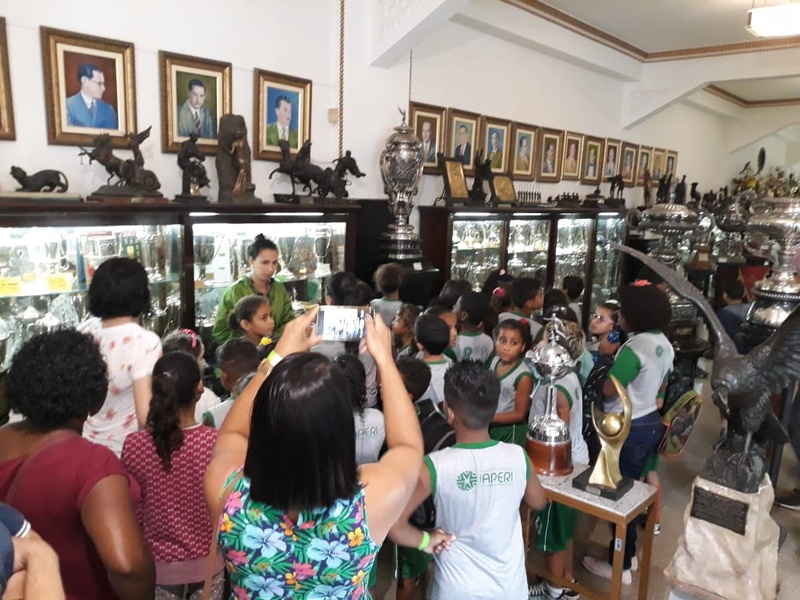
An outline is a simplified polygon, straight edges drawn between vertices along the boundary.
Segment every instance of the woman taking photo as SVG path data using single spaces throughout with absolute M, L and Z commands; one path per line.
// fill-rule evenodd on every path
M 364 598 L 367 577 L 379 547 L 415 489 L 423 452 L 422 438 L 415 413 L 393 361 L 390 329 L 380 320 L 366 319 L 366 346 L 376 363 L 384 392 L 387 451 L 377 463 L 356 467 L 354 419 L 345 376 L 325 356 L 304 352 L 322 340 L 306 332 L 316 316 L 316 310 L 289 323 L 273 354 L 260 365 L 254 378 L 235 403 L 221 429 L 206 479 L 206 496 L 212 515 L 220 515 L 217 525 L 218 539 L 236 598 L 277 597 L 313 597 Z M 435 533 L 425 550 L 441 542 Z
M 240 334 L 231 328 L 230 316 L 237 303 L 241 298 L 252 295 L 260 295 L 267 298 L 272 308 L 272 316 L 274 320 L 274 337 L 279 337 L 287 323 L 294 318 L 290 295 L 283 284 L 273 279 L 279 268 L 277 245 L 262 234 L 258 234 L 247 251 L 251 274 L 243 277 L 225 291 L 218 306 L 215 324 L 212 333 L 213 339 L 220 345 Z
M 23 416 L 23 421 L 0 428 L 0 497 L 24 513 L 34 529 L 57 553 L 67 600 L 152 600 L 155 581 L 153 562 L 135 517 L 132 499 L 138 500 L 140 487 L 131 481 L 119 459 L 109 449 L 82 438 L 80 434 L 87 416 L 96 414 L 105 401 L 108 384 L 106 362 L 97 344 L 88 336 L 70 329 L 38 335 L 25 344 L 16 355 L 6 381 L 9 406 Z

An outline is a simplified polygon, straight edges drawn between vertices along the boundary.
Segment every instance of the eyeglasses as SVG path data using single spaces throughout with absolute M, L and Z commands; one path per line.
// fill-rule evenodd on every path
M 104 80 L 99 81 L 92 79 L 89 80 L 89 81 L 96 84 L 99 87 L 106 87 L 106 84 Z
M 594 313 L 590 315 L 590 320 L 600 320 L 598 321 L 613 323 L 614 321 L 613 319 L 604 317 L 602 315 L 595 313 Z

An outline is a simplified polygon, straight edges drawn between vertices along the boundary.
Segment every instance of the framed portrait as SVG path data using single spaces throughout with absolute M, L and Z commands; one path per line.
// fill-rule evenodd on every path
M 254 93 L 253 158 L 257 159 L 279 161 L 282 157 L 279 141 L 284 140 L 288 142 L 290 154 L 295 155 L 305 141 L 311 138 L 311 120 L 312 82 L 309 80 L 254 68 Z
M 507 175 L 498 175 L 490 179 L 490 188 L 492 197 L 501 203 L 512 203 L 516 201 L 516 194 L 513 181 L 511 177 Z
M 603 139 L 586 135 L 584 139 L 584 145 L 581 162 L 581 176 L 580 180 L 582 184 L 596 185 L 600 183 L 602 178 L 602 167 L 601 163 L 604 143 Z
M 653 149 L 651 174 L 653 181 L 657 181 L 666 174 L 666 150 L 657 148 Z
M 482 161 L 490 160 L 491 172 L 500 174 L 508 172 L 510 148 L 511 126 L 510 121 L 490 117 L 482 116 L 480 124 L 480 148 L 482 151 Z
M 540 131 L 537 155 L 537 169 L 536 180 L 542 182 L 558 182 L 561 178 L 561 174 L 564 134 L 563 131 L 542 128 Z
M 98 134 L 107 133 L 116 147 L 127 147 L 128 140 L 124 135 L 137 132 L 136 114 L 134 48 L 133 43 L 103 38 L 44 27 L 40 27 L 48 133 L 48 143 L 67 145 L 90 145 Z
M 525 180 L 530 181 L 535 179 L 535 161 L 536 145 L 538 141 L 538 134 L 539 128 L 535 126 L 514 122 L 511 128 L 511 139 L 513 140 L 512 153 L 512 159 L 509 166 L 509 173 L 517 180 Z
M 445 124 L 446 108 L 411 101 L 409 107 L 409 115 L 410 123 L 416 137 L 422 142 L 423 174 L 439 174 L 441 170 L 436 156 L 445 146 Z
M 462 164 L 465 175 L 474 176 L 475 156 L 479 134 L 479 128 L 480 114 L 463 111 L 458 109 L 448 108 L 446 117 L 445 156 L 458 159 Z
M 638 146 L 627 142 L 622 142 L 621 146 L 620 171 L 623 183 L 629 186 L 633 186 L 635 179 L 637 163 Z
M 581 177 L 581 163 L 584 138 L 584 134 L 569 132 L 565 132 L 562 169 L 562 180 L 579 180 Z
M 672 174 L 673 176 L 677 176 L 677 168 L 678 152 L 669 150 L 666 154 L 666 165 L 665 169 L 667 174 Z
M 231 113 L 231 64 L 189 56 L 159 51 L 162 134 L 162 152 L 178 152 L 182 143 L 193 134 L 198 138 L 196 144 L 201 151 L 208 154 L 215 154 L 217 150 L 217 134 L 220 115 Z
M 465 202 L 469 200 L 469 194 L 466 181 L 464 165 L 461 159 L 453 157 L 445 157 L 442 153 L 438 153 L 438 157 L 443 166 L 442 173 L 444 181 L 445 197 L 447 201 Z
M 645 146 L 639 146 L 639 151 L 636 171 L 635 184 L 636 186 L 644 185 L 645 173 L 646 170 L 651 172 L 653 148 Z
M 5 18 L 0 17 L 0 140 L 16 140 L 13 106 L 10 82 L 10 76 L 7 39 Z
M 620 171 L 620 151 L 621 142 L 617 140 L 606 138 L 604 148 L 602 177 L 604 181 L 617 175 Z

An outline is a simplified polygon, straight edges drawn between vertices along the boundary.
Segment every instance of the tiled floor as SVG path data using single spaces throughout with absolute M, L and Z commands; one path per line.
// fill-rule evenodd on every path
M 717 438 L 720 424 L 718 411 L 710 401 L 704 385 L 705 403 L 699 420 L 686 448 L 679 458 L 670 460 L 662 459 L 659 470 L 662 483 L 661 534 L 655 538 L 649 583 L 648 599 L 663 600 L 669 597 L 671 588 L 662 573 L 675 551 L 678 537 L 683 528 L 683 514 L 689 501 L 691 485 L 711 451 L 711 446 Z M 776 506 L 772 513 L 777 523 L 788 530 L 788 536 L 779 553 L 778 562 L 779 600 L 800 599 L 800 512 L 787 510 Z M 608 527 L 604 524 L 585 523 L 576 541 L 576 578 L 588 585 L 603 589 L 607 583 L 586 571 L 580 564 L 580 558 L 587 552 L 600 557 L 609 538 Z M 800 486 L 800 465 L 792 449 L 788 445 L 784 451 L 783 463 L 778 481 L 778 492 Z M 387 543 L 381 553 L 379 564 L 380 568 L 376 598 L 394 599 L 394 589 L 391 570 L 391 544 Z M 623 599 L 637 598 L 638 577 L 634 576 L 633 585 L 624 587 Z M 529 570 L 534 569 L 540 558 L 529 554 Z

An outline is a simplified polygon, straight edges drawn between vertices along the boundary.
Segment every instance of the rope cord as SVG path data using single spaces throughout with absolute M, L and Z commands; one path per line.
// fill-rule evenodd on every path
M 344 156 L 344 86 L 345 64 L 345 0 L 340 0 L 339 39 L 339 78 L 338 101 L 338 156 Z

